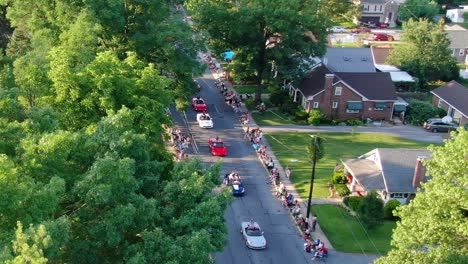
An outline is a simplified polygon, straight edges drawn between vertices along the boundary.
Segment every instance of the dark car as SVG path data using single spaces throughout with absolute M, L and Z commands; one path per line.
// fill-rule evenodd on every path
M 373 40 L 376 41 L 392 41 L 394 40 L 393 36 L 387 34 L 381 33 L 377 33 L 376 35 L 375 33 Z
M 423 128 L 430 131 L 435 133 L 438 132 L 447 132 L 452 131 L 457 129 L 458 125 L 453 123 L 447 123 L 442 121 L 442 119 L 438 118 L 433 118 L 429 119 L 424 123 Z

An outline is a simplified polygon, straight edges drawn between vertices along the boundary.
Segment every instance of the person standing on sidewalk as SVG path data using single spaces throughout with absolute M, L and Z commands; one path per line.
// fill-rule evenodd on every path
M 287 166 L 285 170 L 286 177 L 289 179 L 291 175 L 291 170 L 289 166 Z
M 312 225 L 311 223 L 312 231 L 315 231 L 317 222 L 317 218 L 316 215 L 313 215 L 312 220 Z

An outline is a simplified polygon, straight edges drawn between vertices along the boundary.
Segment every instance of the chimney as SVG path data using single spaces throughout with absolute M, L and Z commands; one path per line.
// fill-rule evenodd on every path
M 332 104 L 333 84 L 334 74 L 325 74 L 324 90 L 323 101 L 323 108 L 321 108 L 324 112 L 324 113 L 327 117 L 331 117 L 332 113 Z
M 421 187 L 421 183 L 422 181 L 423 183 L 426 172 L 426 168 L 423 166 L 422 161 L 425 157 L 418 157 L 416 161 L 413 179 L 412 184 L 414 188 Z

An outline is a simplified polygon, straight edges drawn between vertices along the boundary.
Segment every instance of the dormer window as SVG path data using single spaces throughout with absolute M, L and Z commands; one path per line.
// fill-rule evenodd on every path
M 335 95 L 337 95 L 338 96 L 342 94 L 342 87 L 338 86 L 339 87 L 335 87 Z

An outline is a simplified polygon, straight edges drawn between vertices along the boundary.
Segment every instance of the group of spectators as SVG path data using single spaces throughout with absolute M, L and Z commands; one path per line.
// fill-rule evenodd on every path
M 171 141 L 175 150 L 175 157 L 177 161 L 180 161 L 184 159 L 188 159 L 189 155 L 185 153 L 186 150 L 189 146 L 191 142 L 191 138 L 187 135 L 183 134 L 181 129 L 179 128 L 171 128 Z
M 308 240 L 304 243 L 304 249 L 307 253 L 311 253 L 315 255 L 314 256 L 312 259 L 327 257 L 328 255 L 328 251 L 325 246 L 323 242 L 318 239 L 314 241 Z

